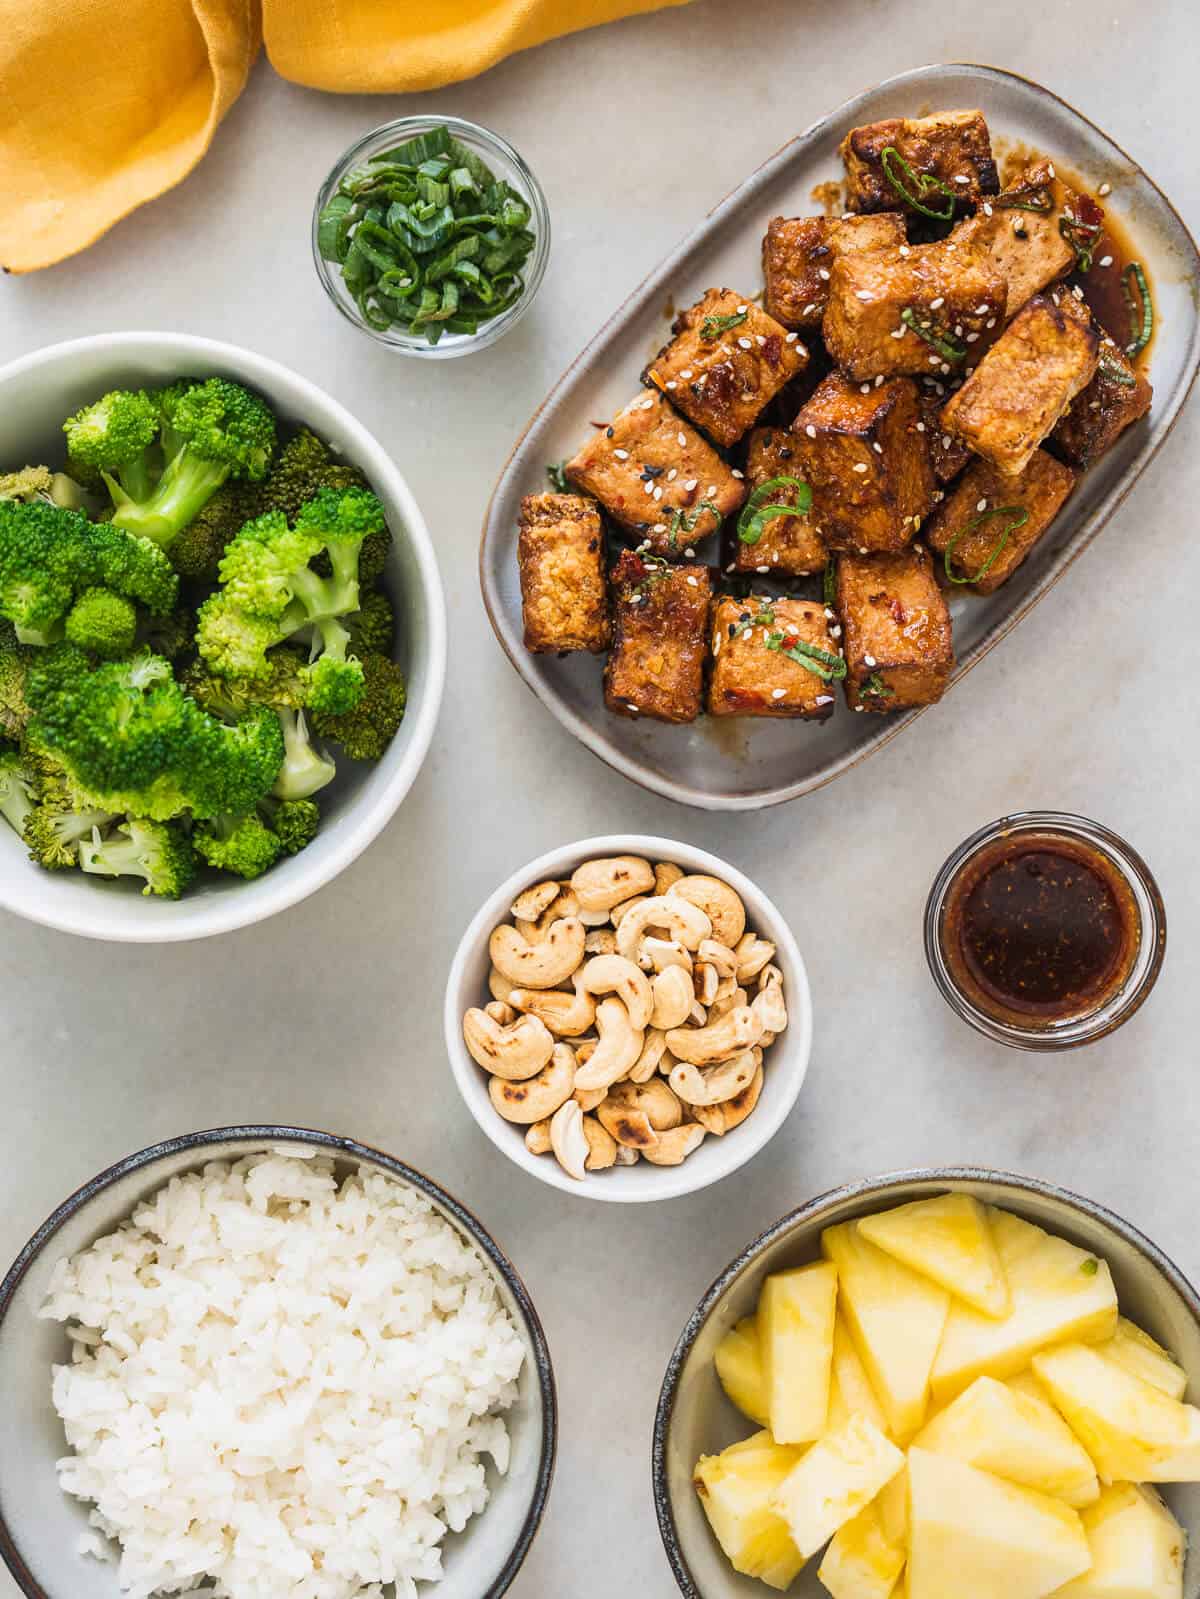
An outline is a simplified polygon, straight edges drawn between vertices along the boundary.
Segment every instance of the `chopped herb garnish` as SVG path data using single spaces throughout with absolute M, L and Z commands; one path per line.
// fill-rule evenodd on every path
M 936 333 L 929 323 L 922 324 L 918 319 L 916 312 L 910 307 L 904 307 L 900 313 L 900 320 L 941 356 L 942 360 L 948 363 L 956 363 L 963 360 L 966 354 L 966 346 L 949 336 Z
M 780 631 L 771 634 L 765 642 L 768 649 L 780 652 L 825 682 L 845 679 L 847 668 L 844 658 L 802 640 L 794 635 Z
M 1095 248 L 1101 235 L 1102 227 L 1100 223 L 1086 222 L 1066 211 L 1059 219 L 1060 232 L 1075 252 L 1077 271 L 1085 274 L 1091 270 Z
M 886 685 L 878 672 L 874 672 L 862 684 L 859 691 L 860 697 L 869 696 L 880 698 L 895 697 L 895 690 Z
M 549 463 L 546 468 L 547 477 L 553 489 L 559 493 L 571 493 L 571 486 L 564 472 L 565 462 Z
M 1112 381 L 1124 386 L 1136 386 L 1136 377 L 1115 359 L 1111 352 L 1102 350 L 1098 364 L 1098 372 Z
M 731 314 L 710 314 L 705 316 L 701 323 L 699 334 L 700 339 L 706 342 L 715 341 L 723 334 L 746 322 L 748 318 L 748 311 L 741 311 Z
M 988 203 L 995 209 L 1016 209 L 1038 213 L 1049 213 L 1053 208 L 1054 202 L 1050 186 L 1041 186 L 1030 190 L 1016 190 L 1009 194 L 1001 194 L 991 199 Z
M 1099 1268 L 1099 1263 L 1097 1259 L 1093 1258 L 1088 1258 L 1082 1264 L 1080 1269 L 1083 1274 L 1090 1277 L 1097 1275 Z
M 1144 270 L 1140 263 L 1135 261 L 1126 266 L 1123 277 L 1123 289 L 1130 314 L 1131 334 L 1130 342 L 1125 346 L 1125 353 L 1131 357 L 1136 356 L 1149 343 L 1154 327 L 1154 311 L 1152 298 Z
M 714 527 L 708 531 L 716 532 L 723 522 L 723 515 L 715 503 L 708 499 L 702 499 L 690 513 L 678 507 L 673 511 L 668 530 L 668 543 L 673 548 L 677 547 L 678 539 L 681 532 L 691 534 L 695 529 L 703 513 L 708 512 L 714 518 Z
M 926 216 L 942 221 L 950 221 L 954 216 L 957 197 L 955 190 L 931 174 L 917 172 L 894 146 L 886 146 L 882 152 L 881 163 L 884 177 L 900 197 L 915 210 Z M 925 203 L 926 198 L 934 193 L 948 197 L 947 203 L 941 210 Z
M 826 607 L 833 608 L 836 598 L 836 561 L 831 557 L 827 562 L 823 574 L 823 602 Z
M 738 519 L 738 538 L 742 544 L 754 545 L 761 539 L 767 521 L 777 516 L 804 515 L 812 508 L 812 492 L 808 484 L 794 477 L 782 476 L 766 480 L 752 492 Z M 765 503 L 781 491 L 794 491 L 793 503 Z
M 775 612 L 769 603 L 762 603 L 757 613 L 752 616 L 744 612 L 732 636 L 740 636 L 751 633 L 755 627 L 769 628 L 775 623 Z
M 1029 520 L 1029 511 L 1021 506 L 992 507 L 979 514 L 966 524 L 948 543 L 944 552 L 944 567 L 947 579 L 954 584 L 969 584 L 981 580 L 995 564 L 1012 534 Z M 994 517 L 1007 517 L 1011 519 L 1002 532 L 999 539 L 982 564 L 973 574 L 958 575 L 953 571 L 951 561 L 953 549 L 960 539 L 969 534 Z

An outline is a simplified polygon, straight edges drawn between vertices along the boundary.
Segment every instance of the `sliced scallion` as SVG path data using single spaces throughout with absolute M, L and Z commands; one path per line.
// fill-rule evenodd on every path
M 1007 544 L 1012 534 L 1029 520 L 1029 513 L 1026 507 L 1011 505 L 990 508 L 971 519 L 947 544 L 944 553 L 944 568 L 947 579 L 954 584 L 970 584 L 980 581 L 992 568 Z M 974 573 L 962 575 L 955 573 L 951 564 L 953 548 L 963 538 L 990 520 L 997 517 L 1006 517 L 1011 519 L 985 560 Z
M 1125 349 L 1126 356 L 1135 357 L 1150 342 L 1154 326 L 1154 308 L 1151 294 L 1144 270 L 1140 263 L 1135 261 L 1126 266 L 1123 278 L 1123 289 L 1130 314 L 1131 338 Z
M 940 221 L 950 221 L 954 216 L 957 198 L 955 190 L 931 174 L 917 172 L 894 146 L 887 146 L 882 150 L 881 165 L 885 178 L 901 199 L 921 214 Z M 926 197 L 937 194 L 948 197 L 946 205 L 939 209 L 926 204 Z
M 900 313 L 900 320 L 939 355 L 943 361 L 952 364 L 962 361 L 966 354 L 966 346 L 949 336 L 936 333 L 930 325 L 921 323 L 912 307 L 904 307 Z
M 766 480 L 751 493 L 739 517 L 737 528 L 739 542 L 751 546 L 759 542 L 765 530 L 766 522 L 774 517 L 804 515 L 812 508 L 812 491 L 808 484 L 794 477 L 780 476 Z M 781 491 L 794 491 L 794 503 L 786 504 L 771 499 Z

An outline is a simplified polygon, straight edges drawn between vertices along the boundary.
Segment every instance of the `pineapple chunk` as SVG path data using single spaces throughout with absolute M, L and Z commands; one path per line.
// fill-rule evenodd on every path
M 763 1380 L 771 1433 L 778 1443 L 798 1444 L 815 1440 L 826 1430 L 838 1281 L 837 1268 L 823 1262 L 767 1277 L 759 1301 L 758 1314 Z
M 854 1416 L 837 1432 L 829 1433 L 812 1447 L 775 1491 L 770 1502 L 787 1523 L 797 1550 L 808 1559 L 845 1523 L 855 1517 L 904 1466 L 904 1456 L 866 1417 Z
M 875 1503 L 879 1511 L 883 1533 L 889 1541 L 907 1547 L 909 1522 L 907 1462 L 905 1468 L 892 1479 L 880 1492 Z
M 889 1599 L 903 1568 L 906 1557 L 903 1544 L 893 1542 L 885 1535 L 877 1506 L 873 1502 L 838 1529 L 827 1549 L 818 1571 L 818 1577 L 834 1599 Z
M 1071 1344 L 1039 1353 L 1034 1359 L 1034 1372 L 1089 1454 L 1104 1481 L 1151 1482 L 1200 1481 L 1200 1410 L 1171 1398 L 1085 1344 Z
M 1119 1317 L 1116 1332 L 1112 1339 L 1096 1346 L 1098 1352 L 1175 1399 L 1182 1400 L 1187 1389 L 1187 1374 L 1151 1336 L 1124 1317 Z
M 1100 1491 L 1095 1468 L 1075 1436 L 1044 1397 L 1032 1398 L 990 1378 L 980 1378 L 921 1430 L 912 1445 L 940 1455 L 947 1455 L 1080 1508 L 1097 1500 Z
M 981 1313 L 996 1319 L 1006 1316 L 1011 1308 L 1008 1284 L 995 1247 L 987 1214 L 979 1201 L 963 1193 L 950 1193 L 861 1219 L 859 1224 L 862 1235 L 888 1254 L 932 1280 Z
M 1086 1252 L 1005 1211 L 989 1208 L 988 1217 L 1012 1296 L 1012 1310 L 1004 1320 L 995 1321 L 960 1303 L 952 1304 L 932 1374 L 932 1393 L 936 1402 L 946 1403 L 983 1374 L 1002 1380 L 1022 1372 L 1038 1349 L 1072 1340 L 1094 1342 L 1113 1337 L 1117 1321 L 1117 1301 L 1108 1266 Z
M 1182 1599 L 1186 1535 L 1154 1489 L 1122 1483 L 1106 1488 L 1098 1502 L 1080 1515 L 1092 1555 L 1092 1569 L 1061 1589 L 1054 1599 Z
M 827 1430 L 837 1430 L 855 1413 L 864 1415 L 886 1435 L 890 1430 L 884 1413 L 848 1331 L 844 1318 L 839 1311 L 835 1320 L 829 1410 Z
M 702 1456 L 695 1469 L 694 1485 L 714 1534 L 735 1571 L 760 1580 L 781 1591 L 786 1590 L 804 1564 L 785 1523 L 770 1504 L 772 1494 L 800 1461 L 803 1450 L 775 1444 L 765 1430 L 723 1451 L 719 1456 Z
M 714 1362 L 717 1374 L 727 1396 L 747 1417 L 762 1427 L 768 1424 L 768 1411 L 762 1366 L 761 1349 L 757 1318 L 751 1315 L 738 1322 L 722 1338 L 715 1351 Z
M 883 1252 L 863 1236 L 858 1223 L 853 1222 L 826 1229 L 822 1236 L 822 1251 L 839 1268 L 839 1304 L 856 1347 L 897 1441 L 906 1440 L 921 1426 L 927 1408 L 930 1373 L 946 1323 L 950 1301 L 947 1292 Z
M 908 1592 L 911 1599 L 1040 1599 L 1090 1567 L 1091 1555 L 1078 1513 L 1054 1499 L 1006 1481 L 963 1462 L 913 1447 L 908 1456 L 911 1518 L 908 1558 Z

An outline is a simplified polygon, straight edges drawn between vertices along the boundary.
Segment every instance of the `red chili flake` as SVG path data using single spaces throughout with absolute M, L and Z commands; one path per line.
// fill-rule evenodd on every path
M 622 576 L 635 580 L 639 580 L 645 577 L 649 570 L 641 557 L 634 552 L 624 552 L 621 564 L 623 569 Z
M 897 624 L 902 626 L 908 621 L 908 614 L 903 605 L 898 599 L 894 598 L 890 602 L 889 608 L 891 616 Z
M 774 368 L 778 366 L 782 347 L 782 342 L 780 336 L 776 334 L 768 335 L 762 347 L 763 358 L 770 367 Z

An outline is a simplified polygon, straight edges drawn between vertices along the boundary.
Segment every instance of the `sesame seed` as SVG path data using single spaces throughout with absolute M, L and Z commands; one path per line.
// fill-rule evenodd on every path
M 1100 267 L 1105 268 L 1111 266 L 1113 259 L 1111 255 L 1106 255 L 1101 257 L 1098 263 Z
M 856 297 L 861 301 L 867 302 L 871 301 L 873 297 L 870 291 L 865 290 L 856 291 Z
M 652 525 L 652 532 L 659 533 L 667 531 L 667 525 L 660 522 Z
M 1099 196 L 1103 197 L 1109 195 L 1112 191 L 1112 186 L 1108 182 L 1104 182 L 1099 187 L 1097 192 Z
M 799 636 L 800 629 L 796 623 L 788 623 L 786 627 L 787 633 L 793 636 Z
M 632 702 L 625 702 L 625 708 L 636 715 L 638 712 L 639 707 Z
M 712 653 L 714 657 L 718 655 L 720 651 L 722 643 L 722 638 L 719 632 L 713 635 L 712 646 Z
M 883 448 L 881 444 L 875 441 L 872 446 L 872 447 L 875 452 L 881 455 L 883 454 Z
M 742 349 L 749 350 L 753 348 L 752 342 L 749 338 L 743 337 L 739 337 L 737 341 L 738 344 Z
M 816 302 L 811 302 L 804 307 L 804 309 L 801 315 L 808 316 L 816 312 L 817 308 L 818 308 Z
M 857 704 L 852 708 L 857 712 L 863 712 L 865 708 L 862 704 Z
M 1026 230 L 1024 225 L 1019 219 L 1014 221 L 1011 229 L 1015 237 L 1022 238 L 1026 237 Z
M 685 381 L 691 379 L 694 374 L 694 369 L 690 368 L 681 369 L 680 378 Z
M 814 440 L 817 436 L 816 428 L 812 423 L 806 425 L 805 431 L 807 436 Z
M 739 304 L 737 307 L 737 314 L 742 315 L 747 313 L 747 305 L 743 304 Z
M 986 328 L 990 330 L 995 327 L 997 318 L 993 317 L 986 321 Z
M 665 384 L 665 388 L 668 390 L 675 390 L 677 387 L 677 383 L 673 380 L 668 380 Z
M 686 447 L 687 443 L 687 436 L 681 431 L 677 433 L 677 441 L 680 447 Z
M 731 475 L 736 479 L 740 480 L 744 479 L 744 473 L 740 469 L 734 468 L 731 471 Z
M 766 340 L 766 336 L 758 333 L 755 337 L 756 344 L 761 347 L 765 345 Z
M 620 460 L 625 460 L 629 458 L 629 453 L 626 449 L 616 448 L 613 453 L 615 457 Z
M 769 565 L 761 565 L 754 568 L 758 574 L 769 574 L 770 569 Z
M 646 480 L 643 485 L 643 490 L 646 495 L 652 494 L 654 489 L 654 485 L 652 481 Z
M 988 302 L 985 302 L 976 307 L 976 315 L 985 315 L 990 308 Z
M 884 380 L 882 374 L 876 376 L 874 383 L 876 388 L 882 385 Z
M 678 468 L 672 467 L 667 474 L 667 482 L 673 482 L 678 474 Z
M 907 245 L 901 245 L 899 248 L 899 253 L 901 257 L 907 257 L 911 254 L 910 249 Z
M 943 296 L 938 296 L 930 302 L 930 310 L 935 311 L 939 309 L 944 305 L 945 301 Z
M 792 331 L 785 334 L 785 343 L 792 344 L 796 343 L 798 339 L 798 332 Z
M 953 180 L 954 182 L 964 186 L 969 184 L 970 180 L 968 176 L 959 174 L 955 174 Z
M 978 340 L 979 334 L 974 332 L 967 335 L 965 343 L 972 344 Z
M 648 410 L 653 409 L 655 401 L 652 397 L 640 402 L 639 408 L 643 410 Z
M 864 661 L 867 666 L 873 667 L 877 664 L 875 658 L 869 653 L 864 655 Z
M 728 573 L 733 573 L 736 569 L 737 564 L 736 561 L 730 564 L 724 569 Z
M 961 337 L 963 333 L 963 325 L 960 323 L 955 323 L 954 330 L 955 335 Z
M 868 470 L 868 465 L 864 462 L 858 462 L 854 464 L 853 470 L 857 473 L 866 473 Z
M 949 449 L 952 444 L 952 437 L 948 434 L 943 434 L 941 440 L 942 449 Z
M 928 358 L 928 364 L 936 367 L 936 366 L 940 365 L 939 357 L 933 355 Z
M 985 215 L 989 217 L 993 215 L 993 208 L 991 204 L 985 202 L 983 206 L 983 211 Z
M 691 547 L 686 547 L 684 553 L 687 558 L 693 558 L 695 554 L 695 550 Z
M 1075 285 L 1072 290 L 1074 297 L 1081 301 L 1083 300 L 1083 293 L 1081 287 Z
M 1048 162 L 1047 167 L 1048 176 L 1052 179 L 1056 176 L 1054 165 Z
M 841 626 L 837 624 L 833 624 L 829 629 L 830 635 L 835 639 L 840 638 L 842 634 L 842 630 Z
M 683 485 L 685 491 L 689 492 L 694 491 L 697 486 L 698 480 L 694 478 L 685 481 Z
M 864 382 L 860 387 L 860 392 L 865 395 L 869 394 L 871 390 L 871 386 L 869 382 Z
M 986 497 L 979 500 L 976 507 L 978 513 L 986 510 L 988 505 Z
M 926 426 L 924 422 L 918 422 L 916 425 L 916 431 L 923 434 L 926 430 Z
M 698 581 L 693 575 L 688 575 L 685 580 L 689 586 L 698 587 Z
M 828 620 L 833 620 L 834 612 L 827 606 L 823 608 L 825 618 Z
M 782 688 L 777 688 L 772 691 L 772 699 L 777 701 L 785 696 L 785 690 Z
M 823 705 L 833 703 L 833 696 L 827 695 L 819 695 L 815 697 L 814 704 L 819 705 Z
M 663 489 L 659 486 L 655 486 L 653 489 L 653 498 L 657 501 L 661 501 L 663 494 Z
M 939 396 L 944 396 L 946 392 L 945 386 L 940 383 L 935 381 L 934 384 L 935 393 Z
M 822 281 L 828 281 L 830 278 L 830 272 L 824 268 L 819 268 L 818 275 Z
M 706 497 L 712 497 L 716 495 L 718 491 L 715 484 L 710 484 L 705 491 Z
M 945 363 L 940 365 L 939 371 L 944 375 L 949 375 L 950 369 L 949 365 Z
M 892 332 L 890 336 L 894 339 L 903 339 L 907 330 L 903 325 Z

